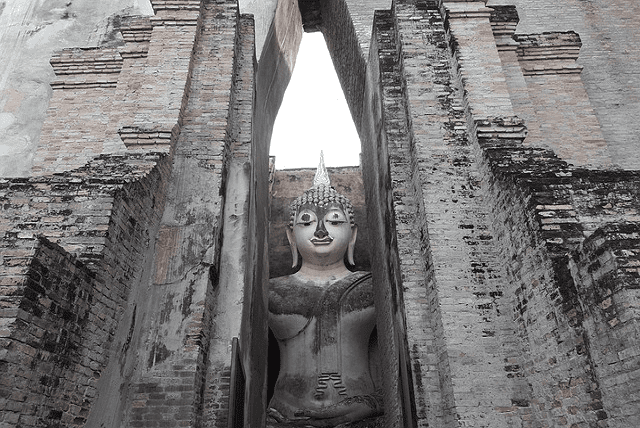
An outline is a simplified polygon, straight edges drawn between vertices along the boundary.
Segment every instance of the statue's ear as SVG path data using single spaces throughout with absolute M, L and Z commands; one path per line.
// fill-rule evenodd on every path
M 298 253 L 295 238 L 293 235 L 293 232 L 291 228 L 286 228 L 286 232 L 290 247 L 292 255 L 292 268 L 296 267 L 298 263 Z
M 348 247 L 347 255 L 347 259 L 350 265 L 354 266 L 355 265 L 354 258 L 354 251 L 357 234 L 357 226 L 354 225 L 352 228 L 352 234 Z

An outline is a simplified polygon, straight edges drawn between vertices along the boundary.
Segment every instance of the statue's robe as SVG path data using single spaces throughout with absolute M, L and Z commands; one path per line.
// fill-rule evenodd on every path
M 296 412 L 303 410 L 319 410 L 343 403 L 358 401 L 377 408 L 381 408 L 380 398 L 376 393 L 370 371 L 369 350 L 369 341 L 375 325 L 375 315 L 371 274 L 367 272 L 354 272 L 339 280 L 322 287 L 311 281 L 305 282 L 294 275 L 270 279 L 269 300 L 269 325 L 278 342 L 280 353 L 280 371 L 269 407 L 275 410 L 288 421 L 296 420 Z M 272 425 L 268 426 L 287 426 L 288 424 Z

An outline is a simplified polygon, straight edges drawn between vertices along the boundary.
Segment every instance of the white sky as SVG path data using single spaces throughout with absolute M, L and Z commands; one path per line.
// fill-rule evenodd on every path
M 291 80 L 288 86 L 279 112 L 275 122 L 269 154 L 276 157 L 274 166 L 278 169 L 317 167 L 320 150 L 324 151 L 325 166 L 359 166 L 360 142 L 327 48 L 321 32 L 314 33 L 304 33 Z

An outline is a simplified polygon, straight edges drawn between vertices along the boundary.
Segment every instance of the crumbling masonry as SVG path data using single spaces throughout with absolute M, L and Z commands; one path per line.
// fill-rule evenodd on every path
M 640 13 L 628 2 L 592 2 L 589 7 L 571 2 L 520 1 L 516 6 L 487 4 L 483 1 L 401 0 L 374 12 L 371 2 L 351 0 L 279 0 L 264 38 L 256 34 L 253 15 L 243 14 L 234 0 L 152 0 L 154 16 L 123 16 L 118 20 L 122 43 L 99 47 L 65 49 L 51 58 L 53 91 L 29 177 L 0 179 L 0 425 L 8 427 L 263 427 L 267 394 L 268 339 L 265 286 L 279 262 L 266 248 L 278 249 L 286 202 L 310 173 L 273 171 L 267 156 L 271 129 L 291 73 L 302 31 L 323 31 L 362 142 L 362 167 L 335 172 L 349 177 L 340 192 L 359 194 L 367 209 L 358 213 L 376 286 L 377 329 L 382 359 L 386 426 L 391 427 L 640 427 L 640 165 L 637 120 L 602 90 L 620 75 L 628 82 L 630 108 L 638 106 L 640 49 L 620 51 L 598 44 L 612 27 L 631 40 L 640 28 Z M 521 11 L 530 14 L 524 30 L 549 22 L 567 22 L 563 32 L 516 32 Z M 582 59 L 580 27 L 591 44 Z M 601 20 L 597 32 L 588 19 Z

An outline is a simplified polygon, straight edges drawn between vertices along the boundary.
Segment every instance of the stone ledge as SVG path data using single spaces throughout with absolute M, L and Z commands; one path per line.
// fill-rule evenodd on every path
M 117 48 L 71 48 L 55 53 L 50 62 L 56 75 L 59 79 L 52 81 L 50 85 L 53 90 L 80 88 L 114 88 L 123 64 L 123 59 Z
M 167 9 L 162 11 L 149 19 L 153 27 L 172 26 L 196 26 L 200 15 L 199 10 L 179 10 Z
M 120 25 L 120 31 L 126 43 L 138 43 L 148 41 L 151 39 L 151 35 L 153 28 L 151 24 L 151 17 L 141 16 L 134 17 L 129 17 Z
M 572 64 L 553 64 L 540 63 L 533 65 L 523 65 L 521 66 L 524 76 L 540 75 L 561 74 L 581 74 L 583 67 L 578 65 Z
M 117 84 L 117 78 L 111 79 L 100 79 L 98 75 L 95 79 L 73 80 L 59 80 L 53 81 L 49 84 L 53 90 L 68 89 L 75 89 L 98 88 L 116 88 Z
M 516 146 L 522 143 L 527 134 L 527 129 L 523 120 L 515 116 L 504 118 L 490 118 L 486 120 L 478 120 L 475 122 L 476 132 L 482 148 L 498 147 L 491 144 L 490 141 L 499 146 Z
M 484 1 L 474 1 L 470 2 L 464 1 L 452 2 L 448 1 L 444 3 L 444 5 L 446 11 L 447 19 L 457 19 L 482 18 L 491 19 L 492 9 L 486 7 Z
M 487 6 L 491 11 L 490 20 L 494 37 L 503 36 L 508 36 L 510 37 L 514 35 L 517 25 L 519 22 L 519 17 L 515 5 L 493 5 L 491 6 Z
M 90 47 L 92 48 L 76 48 L 64 49 L 54 54 L 50 61 L 56 75 L 57 76 L 92 74 L 115 74 L 119 73 L 122 67 L 123 61 L 118 49 L 112 48 Z
M 172 146 L 172 141 L 176 140 L 178 136 L 180 128 L 177 124 L 170 129 L 164 124 L 149 127 L 127 126 L 121 128 L 118 132 L 125 145 L 130 149 L 148 149 L 152 148 L 164 150 Z
M 123 59 L 139 58 L 143 58 L 147 57 L 153 28 L 151 21 L 151 17 L 145 16 L 133 16 L 125 19 L 119 28 L 126 45 L 119 49 L 121 55 Z
M 519 44 L 516 50 L 524 75 L 569 74 L 580 74 L 582 70 L 581 66 L 574 64 L 578 57 L 582 43 L 578 34 L 572 31 L 570 32 L 555 32 L 535 34 L 514 35 L 514 40 Z
M 200 6 L 201 2 L 200 0 L 152 0 L 151 2 L 154 12 L 157 13 L 163 10 L 200 10 Z
M 149 42 L 141 42 L 137 43 L 129 43 L 119 51 L 123 59 L 138 58 L 144 58 L 148 56 Z

